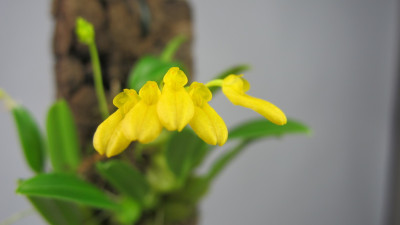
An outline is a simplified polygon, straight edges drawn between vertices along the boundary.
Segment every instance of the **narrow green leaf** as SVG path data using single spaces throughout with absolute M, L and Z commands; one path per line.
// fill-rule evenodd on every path
M 248 144 L 257 139 L 262 138 L 273 136 L 281 136 L 286 134 L 295 133 L 310 133 L 310 129 L 306 126 L 299 122 L 292 120 L 288 120 L 287 124 L 283 126 L 279 126 L 272 123 L 264 119 L 256 119 L 242 124 L 237 127 L 231 131 L 229 135 L 229 139 L 242 139 L 242 141 L 235 147 L 231 150 L 225 153 L 216 160 L 212 165 L 209 171 L 206 176 L 210 182 L 224 170 L 242 151 Z
M 80 151 L 78 139 L 76 126 L 71 112 L 68 105 L 65 100 L 59 100 L 52 105 L 49 110 L 47 117 L 47 125 L 46 123 L 47 131 L 49 153 L 52 165 L 54 170 L 59 172 L 66 171 L 76 171 L 80 163 Z
M 17 193 L 29 196 L 35 196 L 56 199 L 64 200 L 100 208 L 115 210 L 118 210 L 118 205 L 109 199 L 108 196 L 99 189 L 91 184 L 78 178 L 78 177 L 68 174 L 52 173 L 54 174 L 41 174 L 27 180 L 21 182 L 17 189 Z
M 24 154 L 27 163 L 31 169 L 37 173 L 43 172 L 44 163 L 44 159 L 45 147 L 42 135 L 40 131 L 39 127 L 36 122 L 33 118 L 28 110 L 22 106 L 18 105 L 18 106 L 12 108 L 12 112 L 19 136 L 19 138 Z
M 168 165 L 173 172 L 177 177 L 181 179 L 185 179 L 188 174 L 199 164 L 207 153 L 209 149 L 207 144 L 195 135 L 193 131 L 185 128 L 182 132 L 175 132 L 171 137 L 169 141 L 165 152 Z
M 177 50 L 178 50 L 182 43 L 183 43 L 188 39 L 183 35 L 179 35 L 175 37 L 170 41 L 169 42 L 162 53 L 160 57 L 162 61 L 167 62 L 171 61 L 173 58 Z
M 158 58 L 153 56 L 145 56 L 140 58 L 136 64 L 130 72 L 128 79 L 128 87 L 137 91 L 139 91 L 142 86 L 148 81 L 155 81 L 158 83 L 162 82 L 163 77 L 169 68 L 177 66 L 180 67 L 182 66 L 180 62 L 174 61 L 169 62 L 165 62 Z
M 215 177 L 221 173 L 232 160 L 236 158 L 242 150 L 246 147 L 249 142 L 248 140 L 239 143 L 236 147 L 231 150 L 227 152 L 226 152 L 215 161 L 212 165 L 209 171 L 206 176 L 206 179 L 210 182 L 215 179 Z
M 249 70 L 250 68 L 250 66 L 246 64 L 241 64 L 243 65 L 232 66 L 234 67 L 229 68 L 221 73 L 214 77 L 214 79 L 223 79 L 229 75 L 231 74 L 235 74 L 237 75 Z M 216 92 L 222 89 L 219 87 L 209 87 L 210 91 L 214 94 L 214 93 L 218 93 Z
M 112 186 L 122 193 L 140 202 L 141 205 L 145 204 L 146 198 L 149 191 L 149 186 L 143 174 L 136 169 L 130 165 L 121 161 L 117 160 L 113 160 L 105 163 L 97 163 L 97 169 L 102 177 L 109 181 Z
M 28 199 L 34 207 L 49 224 L 54 225 L 79 225 L 83 224 L 83 216 L 78 206 L 72 203 L 59 200 L 39 197 L 27 196 Z
M 281 136 L 286 134 L 295 133 L 303 133 L 310 134 L 311 130 L 305 125 L 301 123 L 291 119 L 288 120 L 287 124 L 282 126 L 276 125 L 270 122 L 265 119 L 257 119 L 248 121 L 241 124 L 235 128 L 230 131 L 229 135 L 229 139 L 239 139 L 237 138 L 245 139 L 251 139 L 264 138 L 272 136 Z

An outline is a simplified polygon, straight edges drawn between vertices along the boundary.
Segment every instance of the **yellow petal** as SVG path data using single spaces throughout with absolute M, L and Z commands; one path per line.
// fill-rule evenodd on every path
M 131 140 L 137 140 L 142 143 L 148 143 L 152 141 L 157 138 L 162 130 L 162 126 L 157 113 L 157 103 L 160 97 L 160 91 L 156 82 L 152 81 L 148 81 L 141 89 L 139 93 L 141 98 L 140 102 L 133 107 L 126 115 L 122 122 L 122 126 L 124 134 Z
M 190 86 L 188 90 L 189 94 L 191 97 L 193 101 L 194 105 L 197 105 L 201 107 L 203 104 L 209 102 L 212 98 L 212 94 L 208 87 L 207 88 L 204 84 L 197 82 L 193 82 Z
M 208 103 L 204 103 L 202 107 L 195 106 L 195 113 L 192 119 L 189 124 L 197 135 L 205 142 L 211 145 L 215 145 L 217 144 L 221 146 L 225 144 L 228 136 L 228 131 L 226 126 L 223 120 L 216 112 Z
M 184 72 L 177 67 L 171 67 L 165 75 L 163 79 L 164 83 L 167 85 L 169 85 L 174 88 L 179 88 L 184 86 L 188 81 L 187 77 Z
M 113 103 L 117 108 L 122 109 L 122 113 L 124 114 L 128 112 L 140 99 L 137 93 L 134 89 L 124 89 L 124 91 L 115 96 L 113 100 Z
M 228 89 L 232 91 L 236 92 L 239 94 L 243 94 L 250 89 L 250 85 L 248 81 L 241 77 L 244 75 L 236 75 L 232 74 L 223 79 L 222 88 Z
M 148 105 L 141 101 L 131 110 L 128 113 L 122 123 L 123 133 L 131 140 L 137 140 L 142 143 L 148 143 L 152 141 L 157 138 L 162 130 L 162 125 L 158 117 L 157 110 L 157 104 Z
M 158 86 L 156 82 L 152 81 L 148 81 L 141 89 L 139 92 L 139 96 L 140 96 L 142 101 L 149 105 L 157 103 L 160 97 L 161 93 Z
M 111 157 L 121 153 L 122 152 L 128 147 L 131 142 L 131 140 L 127 139 L 123 133 L 121 127 L 121 122 L 118 127 L 115 130 L 111 137 L 107 146 L 106 155 L 107 157 Z
M 228 136 L 228 131 L 226 126 L 224 122 L 220 116 L 216 112 L 207 102 L 212 99 L 212 94 L 210 90 L 203 84 L 197 82 L 193 82 L 189 88 L 189 93 L 194 103 L 195 107 L 195 112 L 193 117 L 189 123 L 194 131 L 202 140 L 211 145 L 215 145 L 217 144 L 222 146 L 226 141 Z
M 159 117 L 162 124 L 167 129 L 171 131 L 176 130 L 181 131 L 189 122 L 193 116 L 194 112 L 194 106 L 192 100 L 187 92 L 184 87 L 188 80 L 184 72 L 177 67 L 172 67 L 166 74 L 163 79 L 164 85 L 162 92 L 161 97 L 158 103 L 158 108 L 157 108 Z
M 123 118 L 121 110 L 117 110 L 104 121 L 99 125 L 94 135 L 93 142 L 94 147 L 97 152 L 102 155 L 106 154 L 109 157 L 113 155 L 117 154 L 123 151 L 129 145 L 129 141 L 125 137 L 120 135 L 120 124 Z
M 278 125 L 282 125 L 286 124 L 287 120 L 285 115 L 278 107 L 267 101 L 257 98 L 251 96 L 244 93 L 250 88 L 249 83 L 240 76 L 236 75 L 230 75 L 224 79 L 222 87 L 222 91 L 231 102 L 235 105 L 239 105 L 244 107 L 249 108 L 257 112 L 273 123 Z
M 173 88 L 169 86 L 165 85 L 162 92 L 158 105 L 157 111 L 161 122 L 165 128 L 171 131 L 176 130 L 181 131 L 189 122 L 192 118 L 194 113 L 194 106 L 192 100 L 187 92 L 183 87 L 177 88 Z

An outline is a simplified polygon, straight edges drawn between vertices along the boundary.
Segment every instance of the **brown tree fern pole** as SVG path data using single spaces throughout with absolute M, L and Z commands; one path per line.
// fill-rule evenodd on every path
M 66 99 L 72 110 L 77 124 L 80 141 L 84 157 L 88 158 L 92 155 L 96 156 L 92 146 L 93 135 L 96 128 L 102 120 L 95 91 L 92 67 L 88 47 L 79 43 L 75 33 L 75 24 L 77 17 L 82 17 L 94 25 L 96 42 L 99 54 L 103 79 L 109 111 L 113 112 L 112 99 L 122 88 L 126 87 L 129 71 L 139 57 L 148 54 L 160 55 L 168 41 L 179 34 L 187 37 L 187 41 L 183 44 L 175 54 L 175 58 L 183 62 L 190 74 L 192 66 L 191 46 L 192 32 L 192 22 L 189 4 L 184 0 L 53 0 L 52 12 L 55 22 L 53 45 L 55 60 L 55 69 L 57 97 Z M 195 225 L 197 220 L 194 216 L 190 220 L 179 224 L 186 225 Z M 143 221 L 153 215 L 144 215 Z M 97 178 L 89 175 L 94 182 Z M 108 220 L 101 224 L 109 224 Z
M 78 41 L 75 34 L 75 21 L 78 16 L 83 17 L 94 25 L 96 34 L 96 43 L 98 47 L 103 75 L 103 79 L 110 110 L 112 109 L 111 100 L 126 84 L 128 74 L 132 66 L 138 58 L 146 54 L 160 54 L 166 43 L 178 34 L 182 34 L 188 37 L 188 41 L 183 44 L 176 54 L 176 58 L 184 62 L 190 72 L 192 65 L 191 47 L 192 29 L 191 12 L 187 1 L 183 0 L 63 0 L 53 0 L 52 14 L 55 20 L 55 25 L 53 46 L 55 58 L 55 66 L 57 90 L 57 97 L 62 97 L 66 99 L 72 110 L 78 127 L 81 144 L 84 149 L 91 145 L 94 131 L 101 120 L 95 93 L 92 70 L 88 48 Z

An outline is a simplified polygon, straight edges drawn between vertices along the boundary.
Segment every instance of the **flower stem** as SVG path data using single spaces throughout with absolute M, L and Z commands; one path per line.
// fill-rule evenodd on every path
M 222 85 L 223 80 L 221 79 L 217 79 L 209 81 L 206 85 L 208 88 L 211 87 L 221 87 Z
M 101 67 L 100 66 L 100 62 L 96 45 L 94 41 L 89 43 L 89 48 L 92 64 L 94 80 L 96 93 L 99 104 L 100 111 L 104 120 L 105 119 L 109 116 L 109 114 L 106 97 L 105 95 L 102 77 Z

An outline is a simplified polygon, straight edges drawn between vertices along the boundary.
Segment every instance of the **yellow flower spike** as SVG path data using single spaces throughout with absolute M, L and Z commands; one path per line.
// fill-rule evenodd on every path
M 235 75 L 231 74 L 224 79 L 222 85 L 222 91 L 231 102 L 235 105 L 239 105 L 244 107 L 249 108 L 257 112 L 273 123 L 279 125 L 283 125 L 287 123 L 287 119 L 284 113 L 276 106 L 271 103 L 264 100 L 247 95 L 248 94 L 244 93 L 250 89 L 250 84 L 246 80 L 242 78 L 242 75 Z
M 157 138 L 162 130 L 162 125 L 158 117 L 157 110 L 157 104 L 159 100 L 161 93 L 156 82 L 152 81 L 148 81 L 141 89 L 139 92 L 141 99 L 126 115 L 122 123 L 124 135 L 131 140 L 137 140 L 142 143 L 148 143 L 152 141 Z
M 188 93 L 184 87 L 188 80 L 184 72 L 177 67 L 171 67 L 163 78 L 164 85 L 157 109 L 160 120 L 163 126 L 167 129 L 171 131 L 176 130 L 181 131 L 189 122 L 192 118 L 194 114 L 194 106 L 191 98 Z
M 193 82 L 189 88 L 188 92 L 192 99 L 195 107 L 194 115 L 189 124 L 197 135 L 205 142 L 211 145 L 215 145 L 217 144 L 221 146 L 225 144 L 228 136 L 228 131 L 226 126 L 223 120 L 217 113 L 208 103 L 212 98 L 212 94 L 210 90 L 203 84 L 197 82 Z
M 94 135 L 93 142 L 94 147 L 97 152 L 102 155 L 106 154 L 107 157 L 111 157 L 120 153 L 127 148 L 131 141 L 122 133 L 122 122 L 126 112 L 130 110 L 137 103 L 139 98 L 135 90 L 131 89 L 126 89 L 116 96 L 113 101 L 114 105 L 118 107 L 119 109 L 108 117 L 108 118 L 99 125 Z

